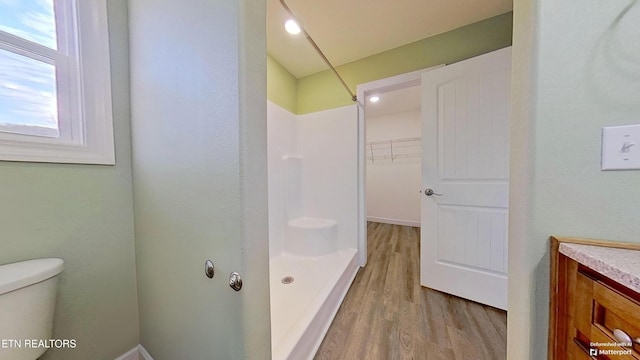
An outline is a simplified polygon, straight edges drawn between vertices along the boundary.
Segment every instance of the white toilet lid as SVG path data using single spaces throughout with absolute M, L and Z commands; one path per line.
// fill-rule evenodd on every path
M 46 280 L 59 274 L 63 269 L 64 260 L 57 258 L 47 258 L 45 259 L 37 259 L 8 264 L 4 265 L 0 265 L 0 295 Z

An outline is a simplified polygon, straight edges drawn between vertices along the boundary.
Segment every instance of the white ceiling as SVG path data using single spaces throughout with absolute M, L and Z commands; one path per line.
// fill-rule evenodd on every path
M 337 66 L 362 58 L 507 12 L 512 10 L 512 0 L 332 0 L 285 0 L 288 6 L 302 21 L 305 28 L 332 63 Z M 267 13 L 267 48 L 269 53 L 297 78 L 306 76 L 327 69 L 326 65 L 301 34 L 294 36 L 287 34 L 283 26 L 288 16 L 280 4 L 280 0 L 268 0 Z
M 421 86 L 418 85 L 387 92 L 374 94 L 368 96 L 365 101 L 365 112 L 367 118 L 389 115 L 412 111 L 419 111 L 421 108 Z M 380 98 L 378 102 L 372 103 L 369 99 L 372 95 L 376 95 Z

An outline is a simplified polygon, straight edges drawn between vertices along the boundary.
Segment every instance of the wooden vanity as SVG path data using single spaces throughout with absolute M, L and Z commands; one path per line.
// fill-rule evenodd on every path
M 640 359 L 640 244 L 625 243 L 569 238 L 561 238 L 551 237 L 551 283 L 549 347 L 549 359 L 558 360 L 587 359 Z

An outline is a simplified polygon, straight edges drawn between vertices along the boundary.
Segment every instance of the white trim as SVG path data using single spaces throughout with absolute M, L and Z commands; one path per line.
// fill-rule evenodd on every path
M 361 267 L 367 266 L 367 241 L 365 185 L 366 181 L 366 142 L 365 133 L 364 110 L 364 102 L 358 101 L 357 108 L 358 123 L 357 124 L 357 144 L 358 148 L 357 153 L 358 159 L 357 170 L 358 214 L 358 228 L 357 232 L 358 240 L 358 262 Z M 357 86 L 357 99 L 365 99 L 361 86 Z
M 46 63 L 51 65 L 55 65 L 55 59 L 59 58 L 60 56 L 58 51 L 45 46 L 27 40 L 6 32 L 0 30 L 0 49 L 23 56 L 27 57 L 31 59 Z
M 139 360 L 139 345 L 130 350 L 124 354 L 116 358 L 115 360 Z
M 400 225 L 404 226 L 419 227 L 421 226 L 421 222 L 403 220 L 399 219 L 384 218 L 372 217 L 367 216 L 367 221 L 382 223 Z
M 365 266 L 367 262 L 366 199 L 365 201 L 366 177 L 366 152 L 365 113 L 364 100 L 369 93 L 376 92 L 386 92 L 421 84 L 421 77 L 423 73 L 445 66 L 446 65 L 438 65 L 399 75 L 361 84 L 357 86 L 358 111 L 358 223 L 358 238 L 359 266 Z
M 147 350 L 141 345 L 138 346 L 139 353 L 142 359 L 139 360 L 154 360 Z
M 142 345 L 137 345 L 129 351 L 118 357 L 114 360 L 154 360 L 151 356 L 147 351 Z
M 47 49 L 42 57 L 52 53 L 66 55 L 55 57 L 56 73 L 58 91 L 58 106 L 60 130 L 60 138 L 50 138 L 9 133 L 5 132 L 0 133 L 0 160 L 38 162 L 100 164 L 113 165 L 115 161 L 111 91 L 111 77 L 106 0 L 63 0 L 56 8 L 56 22 L 59 27 L 59 43 L 60 47 L 58 51 Z M 36 43 L 32 44 L 28 41 L 20 41 L 26 50 L 40 48 Z M 5 34 L 1 34 L 0 40 L 14 38 Z M 77 47 L 64 40 L 68 37 L 69 42 L 78 43 Z M 67 31 L 75 26 L 76 31 Z

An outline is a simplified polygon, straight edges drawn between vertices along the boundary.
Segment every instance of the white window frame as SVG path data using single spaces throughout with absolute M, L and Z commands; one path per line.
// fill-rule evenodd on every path
M 111 165 L 115 164 L 109 49 L 109 43 L 106 0 L 54 0 L 58 43 L 57 51 L 2 31 L 0 31 L 0 49 L 6 50 L 55 65 L 57 83 L 59 138 L 53 138 L 4 132 L 0 132 L 0 160 L 37 162 L 94 164 Z

